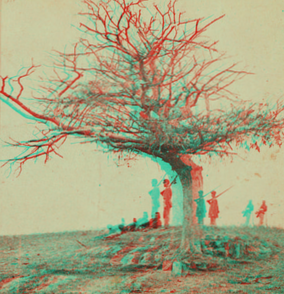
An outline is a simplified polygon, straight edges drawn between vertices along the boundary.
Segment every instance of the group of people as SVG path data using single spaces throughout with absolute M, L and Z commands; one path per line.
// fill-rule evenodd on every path
M 254 209 L 254 204 L 253 206 L 252 200 L 249 200 L 249 202 L 247 206 L 243 212 L 242 212 L 244 217 L 246 218 L 245 225 L 248 226 L 249 226 L 251 217 L 251 215 Z M 263 201 L 261 206 L 260 206 L 259 210 L 255 212 L 257 218 L 259 218 L 259 224 L 257 225 L 262 226 L 264 223 L 264 217 L 267 210 L 267 206 L 265 201 Z
M 203 195 L 203 191 L 201 189 L 198 193 L 200 197 L 194 200 L 195 201 L 197 205 L 196 212 L 196 216 L 198 220 L 198 224 L 203 225 L 204 223 L 204 219 L 206 216 L 206 207 L 205 200 L 204 198 L 208 195 Z M 219 208 L 217 198 L 217 197 L 221 195 L 216 196 L 216 191 L 212 191 L 211 194 L 212 198 L 206 201 L 208 202 L 210 206 L 208 216 L 210 219 L 210 224 L 212 225 L 216 225 L 216 219 L 218 218 L 219 212 Z
M 160 203 L 159 199 L 161 194 L 163 198 L 164 202 L 164 209 L 163 211 L 164 225 L 166 229 L 169 225 L 170 219 L 170 213 L 172 206 L 172 191 L 171 187 L 172 183 L 167 179 L 162 180 L 164 185 L 164 189 L 161 193 L 159 187 L 160 183 L 156 179 L 152 179 L 152 186 L 153 188 L 149 193 L 152 199 L 152 211 L 151 213 L 152 217 L 156 215 L 157 214 L 160 207 Z
M 164 206 L 163 215 L 165 228 L 169 227 L 170 213 L 172 206 L 172 193 L 171 186 L 175 181 L 175 180 L 171 183 L 168 179 L 164 179 L 164 190 L 160 193 L 159 187 L 160 183 L 155 179 L 152 179 L 152 185 L 153 189 L 149 193 L 152 199 L 152 216 L 159 211 L 160 205 L 159 199 L 161 194 L 163 198 Z M 215 226 L 218 217 L 220 212 L 217 198 L 230 189 L 230 188 L 217 195 L 216 191 L 212 191 L 204 195 L 202 190 L 198 191 L 199 198 L 194 200 L 197 206 L 195 215 L 198 221 L 198 224 L 203 225 L 204 223 L 204 219 L 206 216 L 206 206 L 205 197 L 211 193 L 211 199 L 207 200 L 207 202 L 209 205 L 208 217 L 210 218 L 210 225 Z M 264 216 L 267 210 L 267 207 L 265 201 L 263 201 L 261 207 L 256 213 L 256 217 L 259 218 L 259 226 L 262 226 L 264 222 Z M 245 225 L 249 226 L 252 211 L 254 210 L 254 207 L 251 200 L 250 200 L 243 214 L 246 219 Z
M 148 219 L 148 213 L 144 211 L 143 216 L 143 217 L 139 219 L 133 218 L 133 222 L 127 225 L 125 224 L 125 220 L 123 217 L 121 224 L 115 226 L 109 225 L 107 227 L 109 231 L 110 234 L 132 232 L 140 230 L 152 228 L 152 229 L 156 229 L 162 226 L 161 218 L 159 212 L 156 212 L 154 217 L 150 219 Z
M 132 224 L 125 225 L 124 219 L 122 219 L 122 224 L 115 226 L 108 226 L 110 233 L 119 232 L 135 231 L 136 230 L 148 228 L 158 228 L 162 226 L 161 217 L 159 212 L 160 204 L 160 194 L 163 199 L 163 211 L 164 227 L 168 228 L 170 221 L 170 214 L 172 206 L 172 191 L 171 186 L 175 181 L 176 177 L 172 183 L 167 179 L 163 179 L 159 182 L 155 179 L 152 180 L 152 189 L 148 192 L 152 200 L 152 210 L 151 214 L 152 218 L 149 220 L 147 212 L 144 212 L 143 217 L 137 220 L 134 218 Z M 210 225 L 215 226 L 220 212 L 217 198 L 230 189 L 230 188 L 217 195 L 216 191 L 212 191 L 204 195 L 202 190 L 198 191 L 199 198 L 195 199 L 194 200 L 197 206 L 195 215 L 199 225 L 203 225 L 207 210 L 206 207 L 205 197 L 211 193 L 211 199 L 206 201 L 210 205 L 208 213 L 208 217 L 210 218 Z M 246 218 L 245 225 L 248 226 L 250 222 L 252 212 L 254 209 L 251 199 L 242 214 Z M 256 217 L 259 218 L 259 226 L 263 225 L 264 221 L 264 216 L 267 210 L 267 207 L 265 201 L 263 201 L 261 207 L 256 213 Z M 160 192 L 159 186 L 163 180 L 164 189 Z
M 216 219 L 218 218 L 219 212 L 219 208 L 217 199 L 222 193 L 217 196 L 215 191 L 212 191 L 211 194 L 212 198 L 206 201 L 208 202 L 210 206 L 208 215 L 210 219 L 210 224 L 212 225 L 216 225 Z M 196 212 L 196 216 L 198 220 L 198 224 L 203 225 L 205 216 L 206 216 L 206 207 L 204 197 L 208 195 L 203 195 L 203 191 L 199 191 L 199 198 L 194 200 L 196 201 L 197 207 Z M 250 200 L 245 210 L 242 212 L 244 217 L 246 217 L 245 225 L 249 227 L 252 212 L 254 209 L 254 207 L 252 203 L 252 200 Z M 262 226 L 264 222 L 264 216 L 267 210 L 267 206 L 264 200 L 260 208 L 256 213 L 256 217 L 259 218 L 259 226 Z
M 161 193 L 159 187 L 160 183 L 155 179 L 152 180 L 152 185 L 153 189 L 149 193 L 152 199 L 152 215 L 155 215 L 158 211 L 160 207 L 160 203 L 159 201 L 160 195 L 163 197 L 164 207 L 163 211 L 164 225 L 166 229 L 169 225 L 170 217 L 170 213 L 172 206 L 172 191 L 171 186 L 175 182 L 176 177 L 172 183 L 167 179 L 163 179 L 164 189 Z M 219 211 L 218 202 L 216 198 L 219 197 L 222 193 L 216 196 L 216 191 L 211 191 L 212 199 L 206 201 L 211 205 L 209 211 L 210 225 L 216 225 L 216 220 L 218 217 Z M 198 224 L 204 224 L 204 219 L 206 215 L 206 207 L 204 197 L 209 194 L 203 195 L 203 191 L 199 191 L 199 198 L 195 200 L 197 207 L 196 212 L 196 216 L 198 220 Z
M 152 215 L 155 215 L 158 211 L 160 207 L 160 203 L 159 201 L 160 195 L 162 195 L 164 204 L 163 215 L 165 229 L 169 226 L 170 217 L 170 213 L 172 206 L 172 191 L 171 186 L 175 181 L 175 179 L 172 183 L 167 179 L 163 179 L 164 186 L 164 190 L 160 193 L 159 187 L 160 183 L 155 179 L 152 179 L 152 185 L 153 189 L 149 193 L 152 199 Z M 216 220 L 218 217 L 219 211 L 218 202 L 216 198 L 222 194 L 222 193 L 217 196 L 215 191 L 211 191 L 212 199 L 206 201 L 210 204 L 209 215 L 211 225 L 216 225 Z M 195 200 L 197 207 L 196 212 L 196 216 L 198 220 L 198 224 L 204 224 L 204 219 L 206 215 L 206 207 L 204 197 L 208 195 L 203 195 L 203 191 L 199 191 L 199 198 Z

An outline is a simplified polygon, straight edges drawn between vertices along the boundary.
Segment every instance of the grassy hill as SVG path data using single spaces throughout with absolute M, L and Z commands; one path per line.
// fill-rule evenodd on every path
M 284 293 L 284 229 L 257 227 L 252 228 L 236 227 L 206 227 L 198 232 L 199 238 L 197 246 L 201 251 L 194 254 L 178 255 L 178 249 L 181 232 L 181 227 L 172 227 L 166 230 L 160 229 L 134 232 L 118 235 L 105 236 L 103 231 L 87 231 L 17 236 L 0 236 L 0 293 L 175 293 Z M 174 276 L 171 271 L 163 271 L 162 266 L 165 260 L 182 262 L 186 269 L 184 274 L 180 276 Z

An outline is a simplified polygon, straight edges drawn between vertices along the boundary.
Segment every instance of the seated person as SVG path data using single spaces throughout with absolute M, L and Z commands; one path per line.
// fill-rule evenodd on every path
M 148 213 L 146 212 L 145 212 L 143 213 L 143 217 L 139 219 L 138 218 L 137 224 L 137 228 L 139 229 L 143 229 L 149 227 L 150 225 L 148 217 Z
M 133 218 L 133 222 L 130 224 L 126 226 L 124 226 L 120 228 L 121 232 L 128 232 L 132 231 L 131 232 L 135 231 L 137 226 L 137 222 L 136 218 Z
M 154 218 L 150 220 L 150 227 L 154 228 L 155 229 L 159 228 L 159 226 L 160 228 L 162 224 L 160 214 L 161 213 L 157 212 L 156 211 L 155 216 Z
M 121 224 L 113 226 L 111 225 L 107 225 L 108 231 L 109 229 L 109 234 L 121 233 L 123 229 L 124 225 L 125 227 L 125 222 L 124 218 L 121 219 L 122 223 Z

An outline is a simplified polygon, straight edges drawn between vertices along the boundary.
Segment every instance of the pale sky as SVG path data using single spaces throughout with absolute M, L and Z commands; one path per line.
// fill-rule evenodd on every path
M 96 152 L 94 145 L 80 145 L 69 139 L 61 149 L 63 159 L 55 157 L 45 165 L 41 159 L 35 163 L 29 162 L 25 165 L 22 174 L 18 177 L 12 173 L 9 177 L 7 168 L 0 169 L 0 234 L 23 234 L 92 229 L 104 227 L 108 224 L 117 224 L 123 216 L 128 223 L 134 217 L 139 218 L 145 210 L 151 212 L 151 201 L 148 193 L 151 188 L 151 179 L 156 178 L 160 180 L 164 175 L 158 164 L 147 158 L 139 158 L 130 166 L 116 167 L 112 158 L 105 154 Z M 234 85 L 232 89 L 240 94 L 242 98 L 257 101 L 278 99 L 284 92 L 284 84 L 282 80 L 284 73 L 284 1 L 248 0 L 179 0 L 179 6 L 186 10 L 189 18 L 227 15 L 208 30 L 206 35 L 219 42 L 218 49 L 226 51 L 232 58 L 232 62 L 239 61 L 251 71 L 255 73 Z M 64 46 L 76 40 L 78 33 L 71 25 L 79 22 L 76 14 L 80 9 L 80 2 L 73 0 L 2 0 L 1 51 L 1 75 L 15 75 L 22 66 L 29 66 L 32 58 L 35 64 L 51 64 L 47 54 L 53 49 L 63 50 Z M 239 224 L 244 222 L 241 212 L 252 198 L 256 210 L 261 204 L 262 200 L 266 200 L 268 207 L 267 220 L 269 225 L 283 227 L 284 219 L 283 177 L 284 173 L 284 149 L 273 148 L 259 152 L 254 151 L 249 154 L 239 153 L 245 160 L 236 157 L 233 163 L 217 161 L 203 163 L 204 191 L 206 192 L 218 186 L 217 193 L 233 185 L 232 189 L 219 198 L 220 217 L 217 221 L 218 225 Z M 11 138 L 18 140 L 31 138 L 34 125 L 28 120 L 17 114 L 1 101 L 0 138 L 5 141 Z M 173 219 L 176 224 L 179 218 L 177 199 L 180 195 L 179 186 L 174 188 L 174 204 Z M 0 147 L 0 160 L 16 154 L 14 149 Z

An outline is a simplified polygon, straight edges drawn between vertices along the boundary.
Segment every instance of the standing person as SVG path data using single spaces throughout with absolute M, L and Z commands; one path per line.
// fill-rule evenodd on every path
M 168 228 L 169 224 L 170 215 L 170 211 L 172 206 L 172 200 L 171 202 L 172 196 L 172 191 L 170 181 L 167 179 L 165 179 L 163 183 L 165 188 L 161 193 L 162 196 L 164 200 L 164 213 L 163 211 L 164 222 L 165 228 Z
M 212 191 L 211 194 L 212 198 L 206 201 L 210 204 L 209 213 L 208 215 L 210 219 L 210 224 L 212 225 L 216 225 L 216 219 L 218 218 L 219 210 L 218 203 L 216 195 L 216 191 Z
M 158 186 L 159 186 L 157 179 L 152 179 L 152 185 L 153 189 L 149 191 L 149 195 L 151 196 L 152 202 L 152 210 L 151 214 L 152 218 L 154 218 L 159 209 L 160 205 L 160 200 L 159 202 L 160 195 L 160 191 Z
M 249 202 L 247 206 L 243 212 L 241 213 L 243 213 L 243 217 L 247 217 L 246 218 L 245 226 L 249 226 L 251 215 L 251 214 L 254 209 L 254 207 L 252 203 L 252 200 L 249 200 Z
M 199 196 L 200 197 L 194 200 L 195 201 L 197 205 L 196 212 L 196 216 L 198 220 L 198 224 L 203 225 L 204 223 L 204 219 L 206 215 L 206 207 L 205 200 L 203 195 L 203 191 L 201 190 L 198 192 Z
M 262 226 L 263 224 L 265 212 L 267 211 L 267 207 L 265 201 L 263 201 L 261 206 L 259 210 L 256 213 L 256 217 L 259 217 L 260 221 L 259 219 L 259 226 Z

